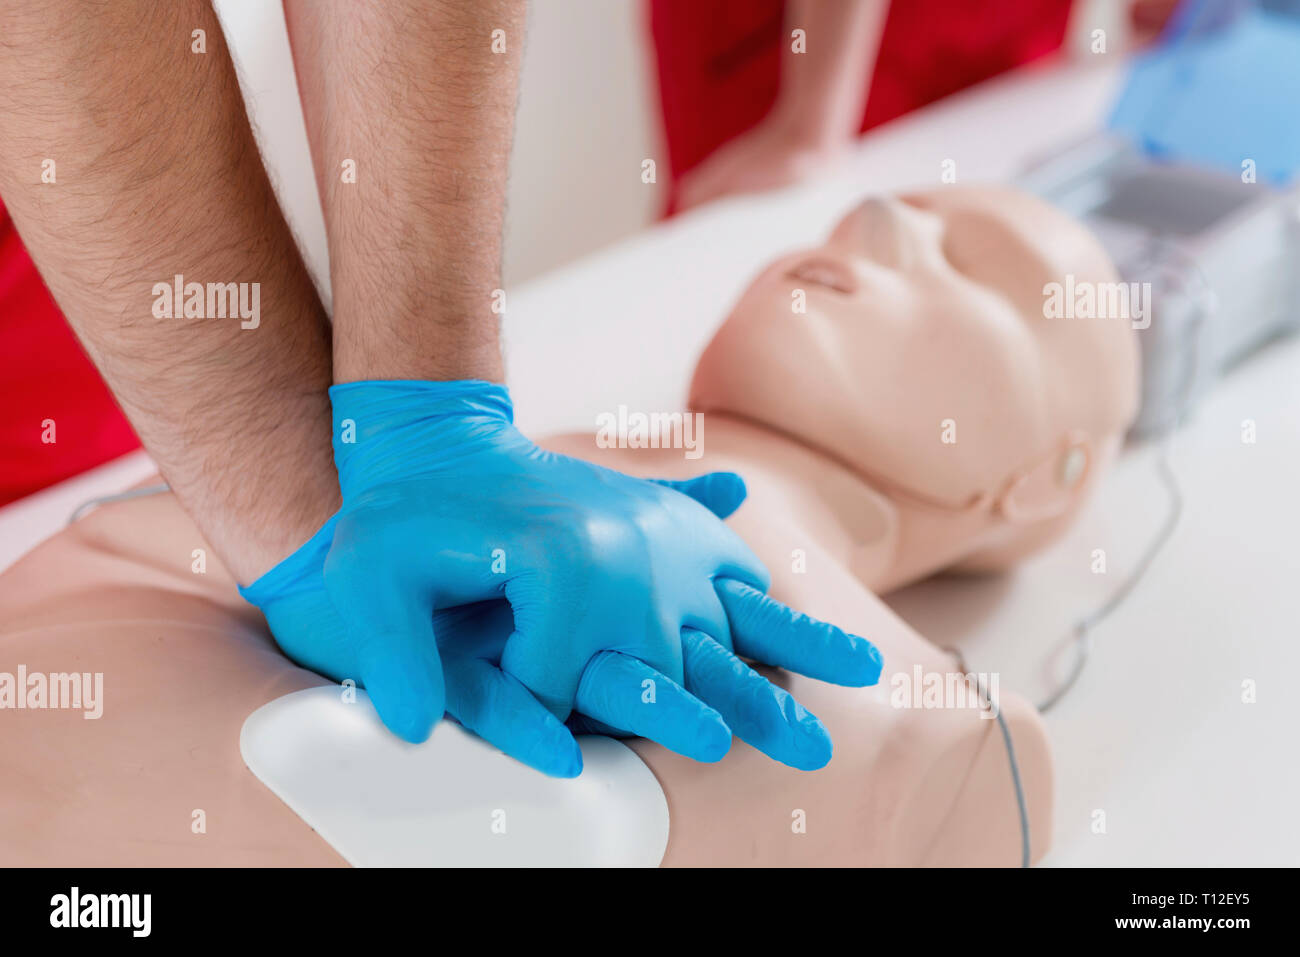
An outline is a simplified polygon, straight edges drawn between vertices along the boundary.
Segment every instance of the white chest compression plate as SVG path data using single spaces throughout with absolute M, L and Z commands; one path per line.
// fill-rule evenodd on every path
M 356 702 L 344 702 L 342 688 L 330 685 L 303 690 L 272 701 L 247 717 L 239 739 L 243 759 L 252 772 L 350 863 L 359 866 L 658 866 L 667 847 L 668 805 L 656 777 L 630 748 L 609 737 L 580 736 L 584 770 L 576 780 L 550 778 L 521 764 L 448 720 L 440 723 L 427 743 L 411 746 L 384 729 L 364 690 L 355 690 Z

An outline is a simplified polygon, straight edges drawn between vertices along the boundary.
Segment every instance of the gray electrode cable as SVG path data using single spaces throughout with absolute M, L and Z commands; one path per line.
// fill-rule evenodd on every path
M 1031 838 L 1026 800 L 1017 762 L 1013 740 L 1000 707 L 995 714 L 1007 753 L 1017 802 L 1022 846 L 1021 867 L 1028 868 L 1031 864 Z
M 1183 496 L 1169 462 L 1169 439 L 1165 438 L 1161 443 L 1157 456 L 1157 470 L 1167 492 L 1169 504 L 1165 520 L 1129 575 L 1101 605 L 1077 621 L 1073 629 L 1070 644 L 1076 650 L 1068 675 L 1036 706 L 1040 713 L 1045 713 L 1057 704 L 1074 686 L 1084 670 L 1091 648 L 1091 631 L 1120 607 L 1140 582 L 1172 536 L 1180 520 L 1183 509 Z
M 982 679 L 976 675 L 972 675 L 960 650 L 954 647 L 948 647 L 944 650 L 956 659 L 961 674 L 975 678 L 976 691 L 985 707 L 992 710 L 1000 731 L 1007 754 L 1017 806 L 1021 840 L 1021 868 L 1029 868 L 1031 859 L 1031 840 L 1027 804 L 1013 740 L 999 703 L 990 696 Z
M 171 488 L 168 484 L 162 483 L 95 498 L 85 501 L 74 510 L 67 521 L 67 525 L 72 525 L 87 514 L 102 505 L 168 492 Z
M 1188 269 L 1185 277 L 1198 307 L 1188 322 L 1183 344 L 1185 351 L 1185 375 L 1179 389 L 1174 416 L 1160 438 L 1156 462 L 1157 471 L 1167 492 L 1169 505 L 1165 520 L 1142 554 L 1134 569 L 1102 604 L 1076 622 L 1070 642 L 1076 653 L 1068 674 L 1036 708 L 1044 714 L 1053 707 L 1074 687 L 1082 673 L 1090 652 L 1092 630 L 1116 611 L 1132 593 L 1172 537 L 1180 521 L 1184 507 L 1184 498 L 1169 459 L 1170 446 L 1186 415 L 1197 376 L 1199 358 L 1198 337 L 1218 307 L 1213 291 L 1193 258 L 1183 256 Z M 1031 853 L 1027 806 L 1013 741 L 999 707 L 996 714 L 1007 752 L 1019 814 L 1022 849 L 1022 868 L 1030 865 Z M 969 673 L 960 651 L 948 649 L 956 655 L 964 673 Z
M 1168 459 L 1168 436 L 1162 442 L 1156 464 L 1169 495 L 1170 505 L 1165 521 L 1143 554 L 1134 570 L 1103 604 L 1077 622 L 1074 628 L 1071 644 L 1076 652 L 1070 672 L 1046 698 L 1036 706 L 1039 713 L 1045 713 L 1063 698 L 1074 686 L 1083 672 L 1091 645 L 1091 630 L 1115 611 L 1130 595 L 1169 540 L 1178 524 L 1183 510 L 1183 498 Z M 982 698 L 996 709 L 995 714 L 1007 753 L 1019 816 L 1022 850 L 1020 867 L 1029 868 L 1031 860 L 1030 832 L 1026 799 L 1012 737 L 1000 707 L 989 699 L 981 682 L 977 681 L 977 687 Z M 949 649 L 957 658 L 963 673 L 970 674 L 960 653 Z
M 1130 596 L 1174 534 L 1184 510 L 1184 497 L 1170 462 L 1170 447 L 1188 412 L 1197 378 L 1200 355 L 1197 341 L 1217 308 L 1217 299 L 1195 260 L 1171 242 L 1152 243 L 1182 256 L 1186 272 L 1175 279 L 1186 284 L 1181 291 L 1189 296 L 1196 306 L 1186 324 L 1183 339 L 1185 373 L 1177 392 L 1174 415 L 1159 437 L 1156 455 L 1156 470 L 1167 494 L 1168 507 L 1165 520 L 1143 552 L 1133 570 L 1101 605 L 1075 622 L 1068 644 L 1076 652 L 1066 677 L 1036 706 L 1044 714 L 1056 705 L 1074 686 L 1080 678 L 1091 652 L 1093 630 L 1115 612 Z

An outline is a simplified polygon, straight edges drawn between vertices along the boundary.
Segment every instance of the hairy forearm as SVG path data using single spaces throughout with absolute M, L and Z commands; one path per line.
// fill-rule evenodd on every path
M 863 115 L 869 85 L 890 0 L 791 0 L 786 11 L 786 36 L 782 52 L 782 82 L 774 116 L 807 141 L 824 144 L 843 142 L 856 134 Z M 793 53 L 789 33 L 797 28 L 806 32 L 807 52 Z
M 345 3 L 285 0 L 285 11 L 329 235 L 334 314 L 335 381 L 383 378 L 503 380 L 493 291 L 499 287 L 504 198 L 525 18 L 524 0 L 351 0 Z
M 327 388 L 331 378 L 329 327 L 261 164 L 219 25 L 206 0 L 83 2 L 75 0 L 13 0 L 0 7 L 0 193 L 51 291 L 173 489 L 236 576 L 247 583 L 303 542 L 339 504 L 330 450 Z M 184 285 L 179 303 L 169 293 L 179 275 L 185 284 L 243 284 L 244 296 L 192 297 Z M 249 313 L 215 319 L 207 313 L 240 301 Z M 194 30 L 205 30 L 206 52 L 192 52 Z M 203 316 L 185 316 L 185 300 Z

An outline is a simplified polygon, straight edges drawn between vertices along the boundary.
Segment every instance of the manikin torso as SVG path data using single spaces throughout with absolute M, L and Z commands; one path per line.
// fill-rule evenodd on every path
M 591 434 L 557 437 L 543 446 L 635 474 L 674 478 L 727 468 L 745 475 L 750 497 L 729 522 L 768 566 L 777 599 L 874 641 L 886 662 L 880 687 L 853 690 L 766 669 L 827 725 L 836 749 L 828 767 L 808 774 L 775 763 L 738 740 L 721 763 L 700 765 L 641 739 L 629 742 L 665 790 L 672 819 L 664 864 L 1014 864 L 1020 860 L 1020 825 L 1007 757 L 996 723 L 972 708 L 922 709 L 891 704 L 891 675 L 954 672 L 955 660 L 911 630 L 874 594 L 946 568 L 999 568 L 1048 541 L 1071 519 L 1131 416 L 1137 390 L 1132 338 L 1118 328 L 1035 326 L 1038 286 L 1065 273 L 1102 282 L 1113 274 L 1089 235 L 1032 200 L 999 190 L 972 190 L 863 204 L 819 250 L 780 260 L 758 278 L 700 360 L 690 404 L 704 413 L 703 457 L 688 460 L 681 449 L 600 448 Z M 55 711 L 6 713 L 0 760 L 17 792 L 0 814 L 12 863 L 125 864 L 340 864 L 327 844 L 252 777 L 238 756 L 239 727 L 258 706 L 291 691 L 327 682 L 279 656 L 255 610 L 241 602 L 224 570 L 210 560 L 207 575 L 193 575 L 190 556 L 203 541 L 170 495 L 106 506 L 34 551 L 0 579 L 1 670 L 22 661 L 32 670 L 103 670 L 108 701 L 98 722 Z M 1051 761 L 1041 721 L 1028 703 L 1003 689 L 999 703 L 1015 742 L 1028 806 L 1035 859 L 1046 849 L 1051 813 Z M 806 292 L 808 312 L 791 314 L 792 289 Z M 190 826 L 196 808 L 212 823 L 202 835 Z M 946 323 L 961 309 L 962 334 Z
M 8 781 L 0 818 L 6 863 L 37 865 L 342 865 L 339 854 L 244 767 L 239 742 L 244 721 L 268 701 L 328 682 L 281 656 L 255 610 L 241 601 L 227 572 L 211 559 L 203 575 L 192 572 L 192 550 L 207 546 L 171 494 L 103 506 L 26 556 L 0 578 L 0 670 L 103 672 L 103 717 L 87 721 L 79 711 L 5 711 L 0 757 Z M 953 671 L 950 657 L 921 638 L 793 523 L 780 518 L 784 506 L 766 501 L 761 481 L 734 521 L 746 537 L 753 522 L 766 530 L 750 544 L 773 572 L 773 595 L 872 639 L 885 657 L 881 687 L 853 690 L 763 668 L 824 721 L 836 745 L 830 765 L 810 774 L 775 763 L 739 740 L 718 764 L 698 764 L 641 739 L 627 742 L 658 778 L 671 816 L 664 865 L 1016 864 L 1020 853 L 1019 824 L 1007 761 L 996 723 L 971 710 L 893 708 L 886 680 L 894 673 Z M 1051 813 L 1051 768 L 1046 736 L 1033 707 L 1004 690 L 999 702 L 1014 737 L 1029 807 L 1035 859 L 1047 848 Z M 806 537 L 807 574 L 775 561 L 765 541 L 787 542 Z

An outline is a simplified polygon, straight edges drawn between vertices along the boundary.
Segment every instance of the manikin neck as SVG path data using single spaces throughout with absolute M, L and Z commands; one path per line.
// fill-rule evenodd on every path
M 879 592 L 914 581 L 951 565 L 1013 530 L 1003 524 L 987 501 L 962 508 L 935 503 L 865 473 L 832 453 L 761 423 L 728 413 L 708 412 L 708 454 L 728 460 L 726 464 L 751 479 L 778 483 L 802 512 L 811 509 L 822 513 L 807 524 L 816 544 L 842 560 L 865 585 Z

